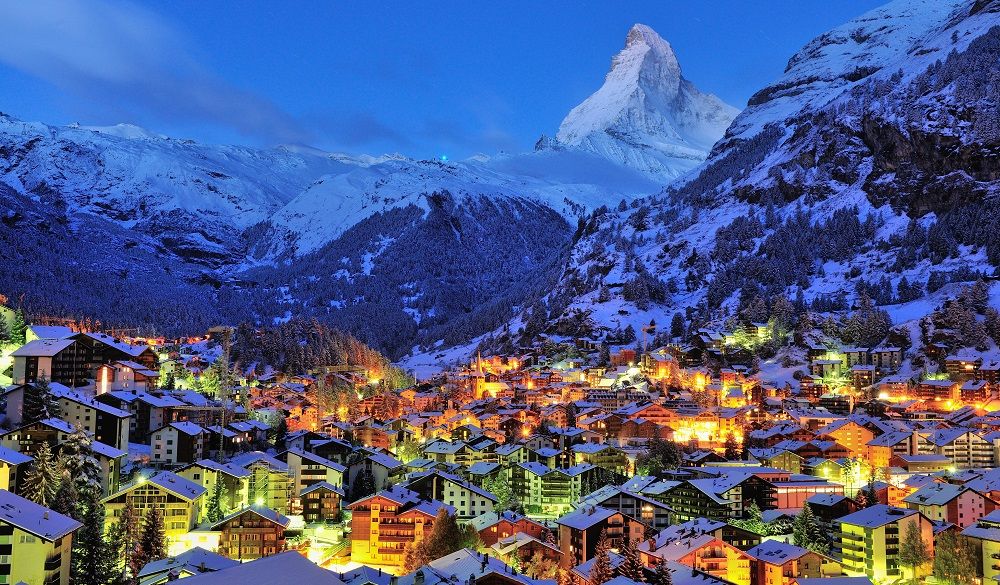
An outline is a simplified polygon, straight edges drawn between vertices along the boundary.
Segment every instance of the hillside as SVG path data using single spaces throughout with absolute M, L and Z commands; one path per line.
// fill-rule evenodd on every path
M 885 307 L 936 294 L 948 282 L 967 282 L 995 272 L 1000 252 L 990 234 L 995 223 L 996 195 L 1000 183 L 997 91 L 1000 80 L 1000 2 L 974 2 L 893 2 L 816 38 L 791 58 L 784 76 L 754 96 L 701 167 L 655 196 L 593 214 L 563 267 L 559 286 L 506 328 L 513 334 L 496 336 L 508 340 L 540 332 L 573 329 L 583 333 L 641 327 L 652 319 L 665 325 L 678 310 L 699 323 L 709 323 L 763 304 L 762 319 L 778 296 L 821 311 L 848 309 L 863 293 Z

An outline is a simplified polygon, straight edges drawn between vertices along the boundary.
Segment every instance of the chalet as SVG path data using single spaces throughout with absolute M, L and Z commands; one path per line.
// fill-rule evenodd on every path
M 620 512 L 631 518 L 639 521 L 648 528 L 659 532 L 670 525 L 672 511 L 670 507 L 658 500 L 624 488 L 612 485 L 608 485 L 600 488 L 581 498 L 579 507 L 590 506 L 595 506 Z
M 423 500 L 416 493 L 397 485 L 356 501 L 348 506 L 352 513 L 351 558 L 353 562 L 402 567 L 407 548 L 420 542 L 430 531 L 438 511 L 443 508 L 451 513 L 451 509 L 441 502 Z
M 595 555 L 596 547 L 602 533 L 606 535 L 613 548 L 619 548 L 625 538 L 641 541 L 643 534 L 643 524 L 616 511 L 594 506 L 586 506 L 562 516 L 556 520 L 559 532 L 558 536 L 564 567 L 569 568 L 583 563 Z
M 324 481 L 320 481 L 309 485 L 300 492 L 299 497 L 301 504 L 303 520 L 308 524 L 324 522 L 328 523 L 339 518 L 341 514 L 341 503 L 346 495 L 343 488 Z
M 898 370 L 902 362 L 903 354 L 902 349 L 898 347 L 888 346 L 882 346 L 871 349 L 870 353 L 870 363 L 883 371 L 887 371 L 894 372 Z
M 34 455 L 42 442 L 47 442 L 51 448 L 65 441 L 77 430 L 61 419 L 55 418 L 49 418 L 15 428 L 0 435 L 0 446 L 28 455 Z
M 562 552 L 554 541 L 546 542 L 523 533 L 518 533 L 501 539 L 490 547 L 496 556 L 505 562 L 518 566 L 524 566 L 536 559 L 545 559 L 556 565 L 561 564 Z
M 945 357 L 945 367 L 950 379 L 960 382 L 965 382 L 971 380 L 979 379 L 979 370 L 983 364 L 983 360 L 981 356 L 977 355 L 965 355 L 953 354 Z
M 823 572 L 824 564 L 833 567 L 835 563 L 816 552 L 791 544 L 773 540 L 767 540 L 746 552 L 752 557 L 751 585 L 789 585 L 793 579 L 803 578 L 826 577 L 831 576 Z
M 275 554 L 285 549 L 285 532 L 290 523 L 290 519 L 268 508 L 252 506 L 233 513 L 212 526 L 211 530 L 221 532 L 218 552 L 226 557 L 240 561 L 251 560 Z
M 252 505 L 266 507 L 283 514 L 288 513 L 288 508 L 292 495 L 292 478 L 287 464 L 263 452 L 257 451 L 242 454 L 232 459 L 230 464 L 248 469 L 250 474 L 247 479 L 248 499 Z
M 152 392 L 158 388 L 160 375 L 158 370 L 152 369 L 145 365 L 131 360 L 118 360 L 99 366 L 96 373 L 96 389 L 98 394 L 103 394 L 112 391 L 137 391 Z
M 866 576 L 875 581 L 896 580 L 903 576 L 899 559 L 900 548 L 898 544 L 908 529 L 908 524 L 915 524 L 925 543 L 933 543 L 932 523 L 918 511 L 879 504 L 840 518 L 839 547 L 842 553 L 842 564 L 845 574 L 849 576 Z M 926 574 L 931 567 L 920 567 L 917 571 L 917 575 Z
M 587 463 L 599 468 L 606 469 L 621 475 L 631 475 L 634 466 L 626 452 L 614 446 L 594 443 L 582 443 L 571 446 L 574 464 Z
M 943 455 L 951 461 L 953 466 L 959 469 L 990 467 L 995 467 L 995 458 L 993 444 L 985 439 L 980 433 L 968 428 L 958 427 L 939 429 L 929 432 L 916 432 L 916 453 Z
M 137 576 L 143 585 L 161 585 L 171 580 L 208 573 L 239 566 L 239 562 L 228 558 L 200 547 L 194 547 L 175 556 L 148 563 L 142 568 Z
M 321 482 L 326 482 L 335 486 L 343 486 L 346 467 L 312 453 L 308 453 L 297 449 L 290 449 L 278 455 L 278 459 L 287 463 L 292 480 L 291 490 L 293 495 L 299 494 L 312 485 Z
M 184 402 L 168 395 L 158 396 L 140 391 L 131 392 L 121 391 L 114 391 L 97 395 L 96 400 L 128 412 L 132 415 L 129 420 L 129 439 L 134 442 L 145 441 L 150 432 L 160 428 L 174 419 L 174 412 L 179 408 L 186 406 Z
M 484 546 L 489 547 L 501 540 L 522 532 L 539 540 L 545 540 L 545 532 L 549 530 L 542 524 L 525 516 L 509 510 L 498 512 L 488 512 L 472 519 L 469 523 L 476 529 Z
M 105 530 L 110 530 L 113 524 L 119 520 L 127 503 L 131 504 L 140 517 L 145 517 L 151 508 L 158 508 L 164 517 L 164 532 L 170 553 L 175 554 L 183 549 L 182 537 L 196 526 L 202 516 L 205 488 L 169 471 L 162 471 L 151 477 L 141 479 L 102 500 L 105 508 L 106 518 Z
M 930 379 L 919 382 L 914 391 L 914 398 L 928 402 L 944 402 L 956 400 L 960 397 L 959 391 L 961 384 L 949 380 Z
M 363 459 L 351 465 L 348 469 L 348 475 L 345 479 L 345 484 L 351 485 L 355 479 L 363 470 L 371 475 L 377 488 L 386 487 L 399 478 L 406 472 L 406 465 L 386 453 L 370 453 Z
M 893 456 L 900 455 L 907 455 L 911 453 L 911 447 L 912 433 L 905 431 L 890 431 L 883 434 L 870 440 L 867 445 L 868 449 L 868 461 L 873 468 L 878 469 L 882 469 L 888 467 Z
M 120 449 L 127 449 L 130 413 L 98 401 L 82 393 L 57 382 L 51 382 L 50 387 L 51 394 L 57 398 L 60 406 L 60 418 L 72 425 L 83 429 L 99 441 Z M 4 393 L 7 418 L 14 425 L 21 424 L 24 394 L 29 384 L 10 386 Z
M 656 538 L 651 544 L 648 540 L 638 547 L 644 566 L 651 567 L 661 562 L 676 562 L 738 585 L 750 585 L 752 557 L 745 551 L 734 546 L 711 534 L 683 535 L 667 542 Z
M 457 517 L 464 519 L 470 519 L 486 513 L 492 512 L 497 501 L 497 496 L 461 478 L 439 470 L 433 470 L 412 475 L 407 480 L 406 487 L 420 495 L 423 499 L 440 501 L 455 509 Z
M 997 561 L 1000 557 L 1000 510 L 996 510 L 982 517 L 977 519 L 960 533 L 974 543 L 978 558 L 981 560 L 977 573 L 982 574 L 984 583 L 997 581 L 1000 576 L 1000 565 Z
M 152 463 L 156 465 L 176 466 L 194 462 L 204 457 L 207 432 L 201 427 L 189 421 L 173 422 L 153 431 L 150 436 Z
M 92 441 L 91 447 L 94 458 L 97 459 L 101 469 L 102 495 L 106 496 L 116 492 L 120 489 L 120 482 L 122 466 L 128 453 L 106 444 L 96 441 Z

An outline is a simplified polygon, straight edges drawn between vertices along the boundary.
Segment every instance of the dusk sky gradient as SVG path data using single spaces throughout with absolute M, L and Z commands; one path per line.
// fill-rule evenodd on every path
M 77 0 L 4 0 L 0 31 L 0 110 L 21 119 L 57 124 L 109 125 L 127 121 L 162 134 L 211 142 L 262 146 L 297 142 L 330 150 L 376 154 L 393 151 L 420 158 L 529 150 L 542 133 L 553 135 L 567 112 L 600 86 L 613 54 L 622 47 L 628 28 L 637 21 L 651 26 L 672 44 L 687 78 L 736 107 L 743 107 L 752 93 L 781 74 L 789 57 L 811 38 L 882 3 L 870 0 L 778 0 L 755 2 L 746 0 L 617 2 L 353 2 L 274 2 L 257 0 L 234 3 L 187 1 L 135 3 Z

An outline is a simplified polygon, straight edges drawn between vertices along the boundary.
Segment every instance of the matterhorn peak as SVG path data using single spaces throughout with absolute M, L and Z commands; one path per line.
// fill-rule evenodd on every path
M 600 89 L 571 111 L 563 121 L 556 136 L 558 143 L 591 151 L 664 182 L 671 181 L 703 161 L 715 141 L 720 139 L 738 111 L 712 95 L 702 93 L 683 77 L 679 63 L 671 45 L 647 25 L 635 24 L 627 33 L 624 47 L 612 59 L 610 68 Z

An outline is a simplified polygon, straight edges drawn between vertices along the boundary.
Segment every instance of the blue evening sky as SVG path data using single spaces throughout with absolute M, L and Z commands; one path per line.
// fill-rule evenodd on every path
M 419 157 L 528 150 L 541 133 L 554 134 L 565 113 L 599 87 L 613 55 L 622 47 L 627 29 L 637 21 L 651 26 L 673 45 L 687 79 L 741 108 L 752 93 L 781 74 L 789 57 L 809 39 L 882 3 L 874 0 L 736 0 L 600 2 L 310 2 L 178 0 L 138 3 L 103 0 L 4 0 L 0 25 L 0 110 L 25 120 L 93 125 L 133 123 L 163 134 L 206 141 L 256 145 L 299 143 L 354 153 L 398 152 Z

